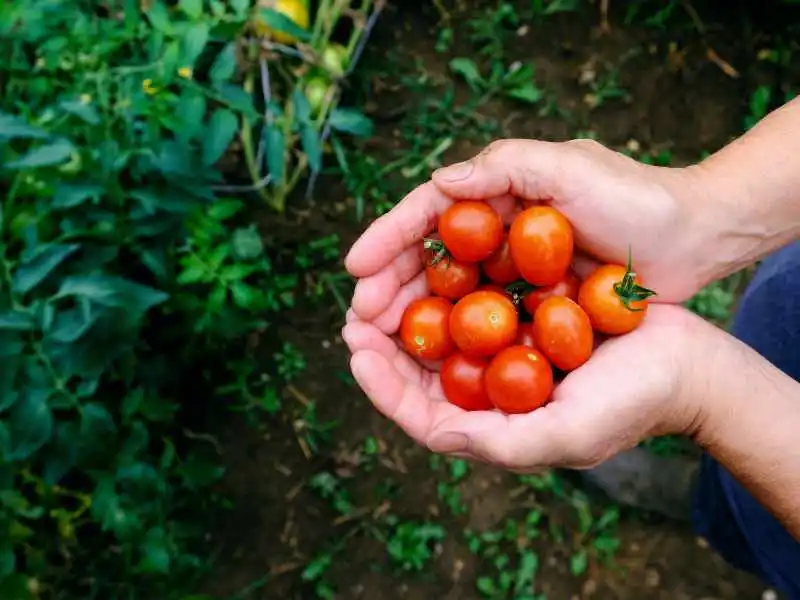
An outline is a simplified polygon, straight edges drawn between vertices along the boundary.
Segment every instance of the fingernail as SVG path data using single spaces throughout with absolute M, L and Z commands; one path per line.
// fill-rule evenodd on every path
M 469 440 L 465 434 L 450 432 L 438 433 L 434 433 L 428 440 L 427 445 L 430 450 L 437 453 L 443 453 L 462 452 L 468 450 Z
M 441 168 L 434 172 L 433 177 L 446 182 L 455 182 L 463 180 L 467 178 L 472 174 L 474 167 L 473 161 L 465 161 Z

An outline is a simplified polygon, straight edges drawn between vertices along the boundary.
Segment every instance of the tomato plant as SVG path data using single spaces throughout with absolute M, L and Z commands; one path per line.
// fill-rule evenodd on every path
M 520 278 L 520 274 L 511 256 L 510 249 L 507 236 L 504 236 L 502 243 L 498 249 L 482 263 L 483 272 L 493 282 L 502 286 L 512 283 Z
M 484 358 L 469 356 L 459 352 L 451 355 L 443 363 L 440 372 L 441 385 L 445 396 L 449 402 L 467 411 L 493 410 L 493 406 L 488 397 L 485 386 L 484 376 L 488 363 Z
M 494 357 L 487 368 L 485 376 L 485 383 L 488 396 L 494 406 L 501 411 L 510 414 L 530 412 L 545 405 L 548 401 L 552 392 L 554 383 L 552 367 L 542 353 L 526 346 L 514 345 L 503 350 Z
M 427 360 L 441 360 L 451 353 L 454 349 L 449 322 L 453 307 L 448 300 L 438 297 L 424 297 L 410 303 L 403 314 L 399 331 L 400 338 L 407 352 L 414 357 Z
M 533 324 L 532 322 L 519 323 L 517 334 L 515 341 L 515 345 L 521 345 L 536 349 L 537 347 L 534 335 Z
M 529 283 L 539 286 L 555 285 L 565 277 L 572 261 L 574 243 L 571 225 L 560 212 L 550 206 L 534 206 L 525 210 L 514 219 L 509 234 L 509 241 L 512 258 L 523 278 Z
M 619 335 L 627 333 L 639 326 L 644 318 L 648 307 L 648 298 L 656 294 L 653 291 L 641 286 L 634 273 L 627 266 L 609 264 L 599 267 L 580 285 L 578 303 L 588 315 L 594 329 L 599 332 L 610 335 Z
M 571 299 L 561 296 L 553 296 L 543 301 L 534 313 L 533 332 L 536 345 L 555 367 L 563 371 L 570 371 L 576 369 L 587 361 L 593 352 L 593 329 L 589 318 L 582 308 Z
M 529 314 L 533 315 L 538 307 L 545 299 L 556 296 L 566 297 L 577 302 L 580 282 L 574 272 L 568 271 L 567 275 L 557 283 L 553 285 L 535 288 L 524 295 L 522 302 L 524 307 Z
M 450 332 L 455 343 L 461 351 L 472 356 L 491 356 L 512 343 L 516 337 L 518 325 L 518 314 L 513 302 L 503 295 L 492 291 L 476 291 L 459 300 L 453 308 L 450 320 Z
M 428 262 L 425 270 L 428 286 L 433 294 L 452 300 L 457 300 L 475 290 L 480 278 L 480 269 L 476 264 L 462 262 L 454 258 L 450 257 Z
M 503 238 L 503 224 L 500 215 L 490 206 L 484 202 L 465 201 L 455 203 L 451 206 L 439 217 L 438 230 L 444 245 L 453 257 L 464 262 L 478 262 L 487 259 L 499 248 Z

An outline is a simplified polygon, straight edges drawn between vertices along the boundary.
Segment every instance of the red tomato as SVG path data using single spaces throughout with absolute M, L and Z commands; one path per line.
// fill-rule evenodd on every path
M 494 209 L 484 202 L 464 201 L 455 203 L 440 216 L 438 224 L 438 231 L 445 246 L 452 256 L 463 262 L 479 262 L 490 257 L 502 242 L 503 232 L 503 225 L 501 217 Z
M 572 227 L 565 217 L 557 210 L 549 206 L 536 205 L 529 208 L 520 213 L 512 223 L 509 235 L 509 241 L 512 258 L 524 279 L 533 285 L 542 286 L 555 285 L 565 277 L 572 260 L 574 245 Z
M 444 298 L 434 297 L 425 297 L 414 301 L 409 304 L 404 313 L 401 321 L 399 333 L 401 341 L 409 354 L 420 359 L 431 360 L 441 360 L 450 354 L 455 348 L 450 332 L 449 322 L 453 308 L 452 304 Z
M 486 283 L 478 286 L 475 291 L 492 291 L 502 295 L 513 301 L 513 296 L 506 289 L 499 285 L 492 283 Z
M 486 389 L 490 400 L 496 408 L 508 414 L 527 413 L 543 406 L 548 402 L 554 386 L 553 369 L 543 354 L 536 350 L 525 346 L 515 345 L 502 350 L 489 364 L 485 375 Z
M 538 348 L 554 366 L 563 371 L 570 371 L 576 369 L 587 361 L 593 352 L 593 330 L 589 317 L 579 305 L 569 298 L 555 296 L 546 299 L 541 303 L 534 316 L 533 326 L 534 338 Z
M 482 263 L 483 271 L 487 277 L 496 283 L 502 286 L 509 284 L 520 279 L 520 274 L 511 257 L 507 235 L 501 245 L 493 254 Z
M 470 411 L 492 410 L 494 407 L 490 401 L 486 392 L 484 376 L 488 364 L 486 360 L 481 358 L 468 356 L 462 353 L 456 353 L 447 358 L 442 365 L 440 372 L 441 385 L 445 396 L 449 402 L 465 410 Z
M 526 310 L 529 314 L 533 315 L 538 307 L 545 299 L 556 296 L 560 296 L 569 298 L 574 301 L 577 301 L 580 282 L 576 275 L 570 271 L 563 279 L 554 285 L 536 288 L 525 295 L 522 302 Z
M 462 262 L 450 257 L 446 257 L 433 264 L 427 263 L 425 271 L 428 286 L 433 294 L 455 301 L 475 290 L 480 278 L 480 269 L 476 264 Z
M 462 352 L 471 356 L 490 356 L 513 343 L 517 333 L 518 321 L 518 314 L 514 305 L 506 296 L 493 291 L 476 291 L 459 300 L 454 307 L 450 319 L 450 332 L 455 343 Z
M 536 349 L 537 348 L 534 336 L 533 323 L 520 323 L 518 327 L 517 338 L 516 336 L 515 344 L 525 346 Z
M 580 285 L 578 302 L 587 314 L 595 330 L 610 335 L 619 335 L 627 333 L 639 326 L 646 314 L 648 303 L 647 298 L 655 293 L 640 286 L 638 279 L 626 278 L 628 271 L 623 265 L 603 265 L 596 270 Z M 615 289 L 618 283 L 621 286 Z

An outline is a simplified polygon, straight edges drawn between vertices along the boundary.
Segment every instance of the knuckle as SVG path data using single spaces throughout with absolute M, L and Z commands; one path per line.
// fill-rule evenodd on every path
M 576 138 L 566 142 L 566 145 L 582 152 L 591 153 L 595 153 L 605 151 L 606 147 L 596 140 L 589 138 Z

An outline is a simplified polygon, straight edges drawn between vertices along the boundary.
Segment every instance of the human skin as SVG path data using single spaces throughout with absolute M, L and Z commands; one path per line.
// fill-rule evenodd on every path
M 552 467 L 589 468 L 653 435 L 675 433 L 690 435 L 736 477 L 800 540 L 800 445 L 795 440 L 800 427 L 800 385 L 734 338 L 673 304 L 689 297 L 703 285 L 747 265 L 791 241 L 800 233 L 800 139 L 787 133 L 800 130 L 800 101 L 796 100 L 769 116 L 751 131 L 699 165 L 682 169 L 645 166 L 590 141 L 554 143 L 514 139 L 493 144 L 472 160 L 440 170 L 427 183 L 414 190 L 388 214 L 375 221 L 353 247 L 346 260 L 348 271 L 359 279 L 343 336 L 352 352 L 351 365 L 354 376 L 376 407 L 419 442 L 434 451 L 475 458 L 517 471 L 532 471 Z M 435 228 L 436 219 L 453 201 L 467 198 L 491 201 L 507 221 L 513 217 L 516 202 L 549 202 L 572 221 L 578 246 L 602 261 L 624 263 L 629 245 L 633 248 L 635 269 L 645 285 L 659 292 L 640 329 L 604 343 L 586 364 L 570 374 L 555 391 L 552 403 L 530 414 L 509 416 L 495 412 L 467 413 L 444 401 L 435 365 L 420 365 L 399 350 L 392 338 L 408 302 L 427 293 L 421 258 L 421 239 Z M 592 268 L 592 261 L 578 256 L 576 269 L 583 273 Z

